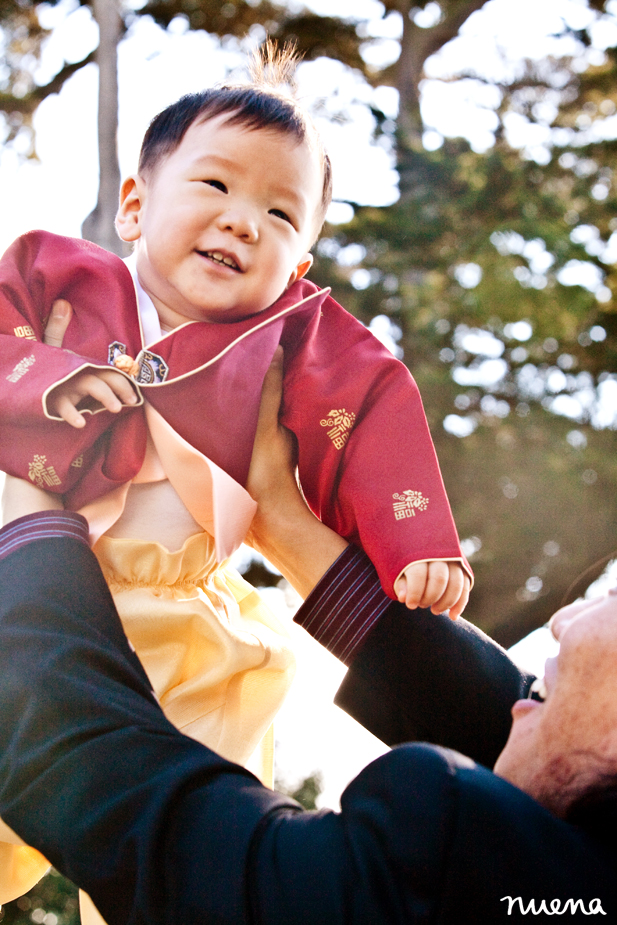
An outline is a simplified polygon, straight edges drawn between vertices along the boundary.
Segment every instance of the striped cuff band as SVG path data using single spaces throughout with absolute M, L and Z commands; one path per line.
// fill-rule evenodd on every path
M 383 590 L 373 565 L 366 555 L 356 547 L 350 545 L 334 563 L 299 609 L 294 619 L 301 626 L 322 645 L 345 664 L 349 666 L 357 653 L 366 635 L 392 602 Z
M 43 539 L 70 538 L 80 541 L 89 547 L 89 530 L 87 520 L 81 515 L 75 512 L 51 511 L 44 511 L 19 518 L 11 522 L 0 530 L 0 561 L 12 553 L 31 542 Z

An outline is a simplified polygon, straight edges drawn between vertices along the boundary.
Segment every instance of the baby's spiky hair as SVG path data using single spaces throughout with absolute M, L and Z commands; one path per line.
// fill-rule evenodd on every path
M 297 90 L 295 75 L 297 67 L 301 60 L 301 56 L 297 52 L 297 48 L 295 43 L 291 41 L 286 42 L 281 48 L 272 39 L 268 39 L 255 50 L 248 63 L 248 69 L 252 84 L 274 92 L 279 91 L 295 98 Z
M 281 48 L 268 39 L 253 55 L 249 63 L 250 83 L 221 85 L 198 93 L 188 94 L 162 111 L 152 120 L 143 140 L 139 162 L 139 173 L 146 177 L 154 171 L 159 163 L 177 149 L 192 123 L 210 120 L 227 113 L 229 125 L 241 125 L 251 130 L 270 130 L 293 136 L 299 143 L 307 142 L 315 152 L 322 167 L 324 181 L 318 225 L 322 224 L 332 197 L 331 165 L 315 127 L 308 113 L 295 97 L 295 71 L 300 59 L 292 43 L 287 43 Z

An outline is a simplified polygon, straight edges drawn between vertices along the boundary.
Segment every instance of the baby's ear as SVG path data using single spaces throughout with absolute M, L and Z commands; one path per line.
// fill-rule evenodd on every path
M 313 255 L 307 252 L 292 273 L 288 281 L 286 289 L 288 288 L 296 281 L 304 277 L 309 270 L 313 263 Z
M 121 239 L 128 242 L 137 240 L 141 235 L 141 214 L 144 197 L 145 185 L 143 179 L 138 176 L 131 176 L 123 181 L 120 192 L 120 204 L 115 221 L 117 231 Z

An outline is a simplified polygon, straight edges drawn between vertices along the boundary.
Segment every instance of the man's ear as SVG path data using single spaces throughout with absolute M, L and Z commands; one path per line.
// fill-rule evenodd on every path
M 304 277 L 309 270 L 313 263 L 313 255 L 307 252 L 292 273 L 288 281 L 286 288 L 288 288 L 296 281 Z
M 121 239 L 127 242 L 136 241 L 141 235 L 141 219 L 142 209 L 145 197 L 145 183 L 138 174 L 127 178 L 123 181 L 120 192 L 120 204 L 115 221 L 117 231 Z

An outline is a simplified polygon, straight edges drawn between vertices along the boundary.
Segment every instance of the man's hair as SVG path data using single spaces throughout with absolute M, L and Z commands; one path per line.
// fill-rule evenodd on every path
M 307 142 L 314 151 L 323 170 L 323 184 L 321 206 L 318 213 L 321 226 L 332 197 L 332 179 L 331 164 L 310 116 L 294 96 L 294 72 L 299 60 L 292 46 L 285 46 L 281 51 L 269 40 L 253 57 L 250 63 L 251 84 L 222 85 L 199 92 L 185 95 L 153 118 L 142 141 L 138 168 L 141 175 L 146 176 L 179 147 L 187 131 L 193 123 L 212 119 L 228 113 L 227 124 L 243 126 L 250 130 L 270 130 L 292 136 L 299 143 Z

